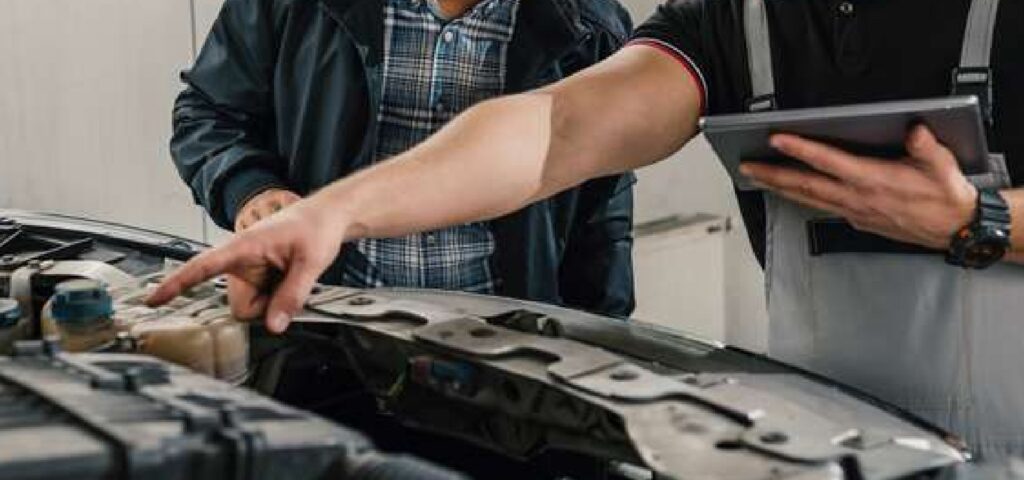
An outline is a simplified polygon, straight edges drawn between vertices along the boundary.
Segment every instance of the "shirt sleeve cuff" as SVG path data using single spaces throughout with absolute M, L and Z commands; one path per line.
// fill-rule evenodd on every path
M 684 68 L 698 90 L 700 105 L 700 110 L 702 114 L 706 114 L 708 102 L 708 92 L 707 83 L 702 71 L 692 59 L 688 55 L 678 48 L 665 41 L 653 38 L 637 38 L 628 42 L 627 46 L 637 45 L 650 47 L 669 55 L 680 63 Z
M 276 175 L 266 170 L 258 168 L 250 168 L 234 173 L 228 181 L 224 184 L 221 197 L 222 201 L 221 212 L 221 227 L 233 229 L 238 211 L 252 198 L 256 195 L 271 188 L 288 188 L 285 183 Z

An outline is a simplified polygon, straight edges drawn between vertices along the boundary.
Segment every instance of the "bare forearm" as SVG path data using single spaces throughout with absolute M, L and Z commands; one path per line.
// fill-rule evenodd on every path
M 1011 240 L 1011 250 L 1007 255 L 1006 260 L 1015 263 L 1024 264 L 1024 189 L 1009 189 L 1001 192 L 1004 197 L 1010 206 L 1012 227 Z
M 682 146 L 695 132 L 699 101 L 695 87 L 679 77 L 680 67 L 657 52 L 627 49 L 605 63 L 541 91 L 484 102 L 466 112 L 427 141 L 404 154 L 331 185 L 310 200 L 322 205 L 324 211 L 335 211 L 346 228 L 346 239 L 361 237 L 390 237 L 500 216 L 593 178 L 636 168 L 663 159 Z
M 487 219 L 511 211 L 557 187 L 545 183 L 545 169 L 551 129 L 551 99 L 549 95 L 529 94 L 505 98 L 484 103 L 462 115 L 431 139 L 400 156 L 353 175 L 326 188 L 310 200 L 323 205 L 324 210 L 337 212 L 339 220 L 354 227 L 348 237 L 392 237 L 443 226 Z M 577 176 L 583 178 L 588 174 L 580 169 Z M 487 118 L 502 118 L 497 123 Z

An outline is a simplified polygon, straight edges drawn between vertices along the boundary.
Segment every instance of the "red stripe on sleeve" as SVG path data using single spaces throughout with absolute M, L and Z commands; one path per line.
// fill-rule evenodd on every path
M 637 45 L 651 47 L 669 55 L 680 63 L 688 74 L 699 93 L 700 110 L 701 114 L 706 113 L 706 107 L 707 91 L 703 77 L 698 68 L 687 56 L 678 50 L 660 41 L 651 39 L 637 39 L 628 43 L 627 46 Z

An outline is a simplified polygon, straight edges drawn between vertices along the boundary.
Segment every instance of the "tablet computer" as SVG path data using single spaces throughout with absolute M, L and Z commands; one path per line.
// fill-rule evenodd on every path
M 913 125 L 921 123 L 929 127 L 939 140 L 954 153 L 965 176 L 989 172 L 988 148 L 978 100 L 975 96 L 965 96 L 816 108 L 704 117 L 701 121 L 701 129 L 739 189 L 744 190 L 757 189 L 738 170 L 742 161 L 755 161 L 809 168 L 806 164 L 784 156 L 770 146 L 768 137 L 774 133 L 790 133 L 827 143 L 855 154 L 886 158 L 901 158 L 907 154 L 904 145 L 907 132 Z

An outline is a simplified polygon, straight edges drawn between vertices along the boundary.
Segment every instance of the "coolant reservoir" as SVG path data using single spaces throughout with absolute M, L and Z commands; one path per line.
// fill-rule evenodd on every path
M 158 320 L 137 323 L 128 330 L 131 336 L 135 338 L 140 352 L 158 357 L 184 366 L 208 375 L 216 375 L 213 334 L 189 318 L 163 318 Z
M 23 314 L 19 304 L 16 300 L 7 298 L 0 298 L 0 354 L 10 354 L 13 348 L 14 342 L 28 338 L 31 325 L 29 318 Z
M 147 306 L 145 300 L 160 277 L 155 275 L 130 282 L 122 282 L 110 288 L 103 282 L 87 279 L 68 280 L 57 285 L 55 292 L 40 312 L 39 325 L 43 336 L 59 336 L 61 346 L 65 351 L 78 352 L 104 349 L 152 355 L 232 383 L 241 383 L 247 378 L 249 353 L 248 326 L 232 317 L 223 293 L 210 282 L 186 292 L 166 305 L 154 308 Z M 22 319 L 10 325 L 24 325 L 25 332 L 7 326 L 0 317 L 0 351 L 15 340 L 30 336 L 36 324 L 31 317 L 21 314 Z
M 224 309 L 214 315 L 209 315 L 199 319 L 206 325 L 213 335 L 215 344 L 217 376 L 221 378 L 240 381 L 244 380 L 248 371 L 249 361 L 249 347 L 248 326 L 230 315 L 230 309 Z
M 204 296 L 188 299 L 176 305 L 154 309 L 143 305 L 144 291 L 128 292 L 119 300 L 114 317 L 115 328 L 133 339 L 134 351 L 159 357 L 182 365 L 202 373 L 234 383 L 240 383 L 245 379 L 248 369 L 248 334 L 246 325 L 234 319 L 216 291 L 207 292 Z
M 116 336 L 116 331 L 113 320 L 113 301 L 105 286 L 100 281 L 85 279 L 64 281 L 57 285 L 53 296 L 44 307 L 41 320 L 43 335 L 59 335 L 62 349 L 72 352 L 83 352 L 95 350 L 112 344 Z
M 149 321 L 137 322 L 125 329 L 136 342 L 138 352 L 155 356 L 230 382 L 241 382 L 246 376 L 248 365 L 248 339 L 245 325 L 233 319 L 225 311 L 220 315 L 206 318 L 184 317 L 167 317 Z

